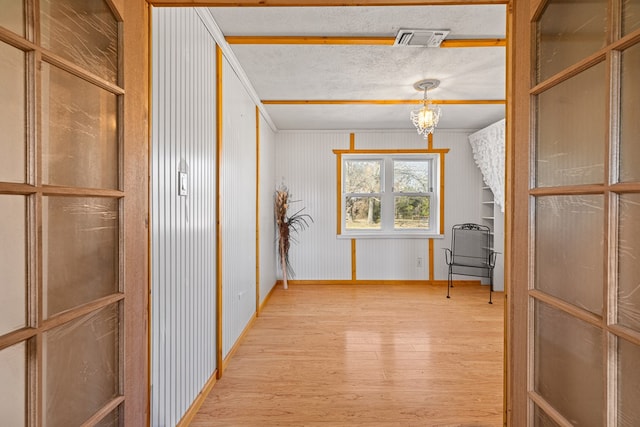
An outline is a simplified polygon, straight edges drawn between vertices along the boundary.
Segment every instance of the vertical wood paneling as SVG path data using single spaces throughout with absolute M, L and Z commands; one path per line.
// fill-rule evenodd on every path
M 152 362 L 151 422 L 153 426 L 176 425 L 216 369 L 215 340 L 215 207 L 214 200 L 216 155 L 215 148 L 215 44 L 193 9 L 158 8 L 153 10 L 152 118 L 151 213 L 151 304 Z M 188 196 L 178 196 L 178 171 L 187 172 Z
M 223 134 L 220 187 L 222 203 L 221 220 L 222 256 L 223 338 L 223 358 L 227 355 L 256 311 L 255 287 L 256 281 L 256 223 L 255 218 L 256 206 L 256 140 L 255 105 L 226 59 L 223 66 Z
M 349 149 L 349 132 L 326 133 L 316 132 L 281 132 L 276 135 L 276 185 L 283 183 L 289 188 L 292 200 L 300 200 L 291 204 L 290 209 L 292 213 L 302 208 L 315 220 L 308 229 L 296 235 L 297 243 L 292 244 L 290 251 L 291 263 L 296 274 L 294 279 L 305 280 L 351 280 L 351 247 L 349 239 L 336 239 L 336 161 L 332 149 Z
M 275 146 L 276 136 L 262 116 L 260 114 L 260 165 L 259 190 L 260 220 L 259 224 L 260 264 L 260 301 L 262 302 L 271 290 L 276 280 L 276 260 L 274 206 L 275 176 Z

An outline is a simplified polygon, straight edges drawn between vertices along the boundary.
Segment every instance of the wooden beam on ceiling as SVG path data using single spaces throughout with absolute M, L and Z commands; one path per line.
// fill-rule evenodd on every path
M 263 105 L 409 105 L 420 104 L 424 101 L 421 99 L 415 100 L 262 100 Z M 430 100 L 428 101 L 433 104 L 448 105 L 502 105 L 506 104 L 506 100 Z
M 390 45 L 394 45 L 395 37 L 341 37 L 319 36 L 228 36 L 224 38 L 230 44 L 263 45 Z M 506 39 L 498 38 L 490 39 L 458 39 L 444 40 L 440 47 L 445 48 L 480 47 L 487 47 L 506 46 Z
M 341 6 L 421 6 L 444 5 L 474 5 L 507 4 L 508 0 L 467 0 L 463 1 L 449 0 L 303 0 L 198 0 L 147 0 L 148 3 L 154 6 L 193 6 L 222 7 L 318 7 Z

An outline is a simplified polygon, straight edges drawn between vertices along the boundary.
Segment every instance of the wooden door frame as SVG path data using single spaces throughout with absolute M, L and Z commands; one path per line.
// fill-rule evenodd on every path
M 307 0 L 108 0 L 124 17 L 124 86 L 126 91 L 124 110 L 124 173 L 125 191 L 129 198 L 125 211 L 125 283 L 133 288 L 127 290 L 125 317 L 125 359 L 129 372 L 125 372 L 125 421 L 132 425 L 149 425 L 150 382 L 149 315 L 149 234 L 148 229 L 150 114 L 150 6 L 192 7 L 197 6 L 335 6 L 470 5 L 503 4 L 507 6 L 507 98 L 506 149 L 505 270 L 505 291 L 507 298 L 505 309 L 505 425 L 527 425 L 527 401 L 528 379 L 527 372 L 528 340 L 529 216 L 529 144 L 531 132 L 529 123 L 530 105 L 529 90 L 531 58 L 530 21 L 543 0 L 508 0 L 470 0 L 455 2 L 448 0 Z

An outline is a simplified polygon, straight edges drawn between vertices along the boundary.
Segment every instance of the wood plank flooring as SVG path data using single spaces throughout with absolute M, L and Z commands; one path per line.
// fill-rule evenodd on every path
M 488 289 L 484 286 L 457 286 L 452 291 L 452 299 L 446 300 L 446 288 L 441 286 L 395 285 L 290 285 L 289 290 L 277 289 L 231 359 L 227 368 L 191 423 L 192 427 L 221 426 L 501 426 L 503 398 L 503 293 L 494 293 L 494 305 L 488 305 Z

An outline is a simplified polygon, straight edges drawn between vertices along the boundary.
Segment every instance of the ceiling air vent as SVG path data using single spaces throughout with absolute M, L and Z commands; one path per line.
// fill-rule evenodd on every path
M 439 47 L 442 42 L 450 32 L 447 30 L 436 30 L 414 29 L 400 29 L 395 39 L 394 46 L 405 46 L 428 47 Z

